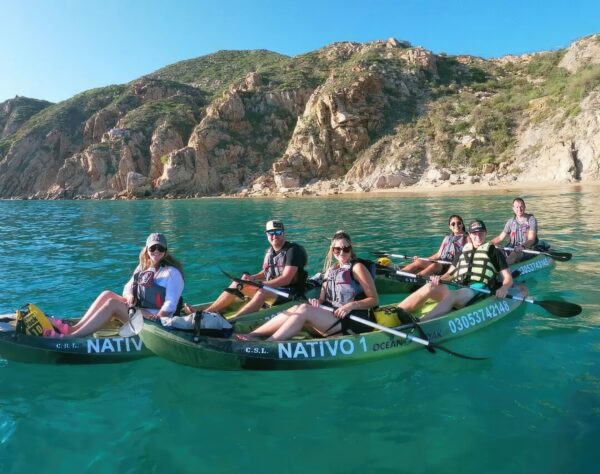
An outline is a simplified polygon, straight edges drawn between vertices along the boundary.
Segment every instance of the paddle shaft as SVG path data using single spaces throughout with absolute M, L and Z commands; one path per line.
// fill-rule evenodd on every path
M 384 256 L 409 260 L 413 259 L 413 257 L 405 255 L 400 254 L 382 253 L 376 253 L 377 255 Z M 444 264 L 450 264 L 453 262 L 443 260 L 439 260 L 421 257 L 417 257 L 417 259 L 430 262 Z

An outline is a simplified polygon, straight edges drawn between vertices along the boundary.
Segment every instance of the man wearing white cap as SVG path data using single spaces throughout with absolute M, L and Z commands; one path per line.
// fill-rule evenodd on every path
M 306 279 L 306 273 L 304 269 L 307 263 L 307 254 L 303 247 L 297 244 L 286 241 L 284 223 L 279 220 L 271 220 L 266 223 L 265 232 L 270 245 L 265 254 L 262 270 L 254 274 L 243 274 L 241 279 L 259 281 L 271 287 L 284 288 L 289 292 L 300 294 L 304 293 L 304 286 Z M 232 283 L 205 311 L 220 312 L 229 306 L 241 296 L 250 297 L 250 301 L 243 306 L 235 313 L 234 318 L 239 316 L 257 311 L 268 301 L 273 304 L 279 303 L 270 292 L 248 285 L 243 285 L 241 289 L 241 295 L 237 294 L 238 283 Z

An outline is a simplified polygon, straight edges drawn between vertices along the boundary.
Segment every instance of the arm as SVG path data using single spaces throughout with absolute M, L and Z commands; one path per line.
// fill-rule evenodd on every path
M 440 281 L 450 281 L 452 280 L 452 276 L 454 273 L 456 269 L 454 265 L 455 264 L 452 264 L 446 273 L 440 276 Z
M 127 301 L 128 306 L 132 306 L 134 304 L 136 296 L 133 292 L 134 276 L 140 269 L 139 264 L 134 271 L 132 275 L 128 281 L 124 286 L 122 295 Z
M 503 298 L 507 295 L 508 291 L 512 285 L 513 281 L 511 273 L 508 269 L 503 269 L 500 273 L 502 277 L 502 285 L 495 293 L 496 297 Z
M 277 277 L 270 280 L 265 281 L 264 283 L 272 287 L 281 287 L 289 285 L 292 283 L 298 271 L 298 267 L 294 266 L 286 265 L 281 275 Z
M 508 234 L 504 231 L 503 231 L 496 237 L 494 238 L 489 242 L 493 245 L 497 245 L 501 243 L 507 238 Z
M 309 302 L 312 306 L 317 307 L 323 303 L 325 302 L 326 298 L 327 280 L 324 280 L 321 286 L 320 293 L 318 298 L 313 298 L 309 299 Z
M 177 308 L 178 303 L 183 291 L 184 283 L 181 273 L 174 267 L 169 267 L 168 271 L 169 273 L 166 280 L 166 287 L 165 300 L 156 317 L 171 317 Z
M 265 274 L 264 270 L 261 270 L 260 272 L 253 274 L 244 273 L 242 276 L 242 279 L 247 280 L 259 281 L 263 281 L 265 278 Z
M 436 259 L 434 260 L 440 259 L 443 250 L 447 240 L 447 237 L 444 237 L 437 252 L 428 257 L 430 259 Z

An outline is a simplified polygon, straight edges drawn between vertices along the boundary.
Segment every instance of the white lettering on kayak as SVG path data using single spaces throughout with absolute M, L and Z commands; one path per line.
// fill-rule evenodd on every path
M 355 342 L 351 339 L 337 339 L 333 340 L 316 341 L 298 342 L 282 342 L 278 343 L 278 359 L 297 359 L 302 358 L 307 359 L 314 358 L 345 356 L 353 354 L 355 350 Z M 364 352 L 367 352 L 366 344 L 362 336 L 358 343 L 362 346 Z
M 93 338 L 87 339 L 87 353 L 123 352 L 142 351 L 142 341 L 138 338 L 128 338 L 116 337 L 114 338 Z
M 520 271 L 520 275 L 527 274 L 550 266 L 553 261 L 549 258 L 545 258 L 529 263 L 525 263 L 517 267 L 517 270 Z
M 454 334 L 480 324 L 490 319 L 493 319 L 509 312 L 510 307 L 506 300 L 499 300 L 492 303 L 481 309 L 473 311 L 464 315 L 453 318 L 448 321 L 450 331 Z

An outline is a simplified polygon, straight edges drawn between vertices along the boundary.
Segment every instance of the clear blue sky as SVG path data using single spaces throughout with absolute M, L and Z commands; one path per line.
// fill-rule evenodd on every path
M 169 64 L 226 49 L 266 49 L 289 55 L 295 55 L 317 49 L 336 41 L 368 41 L 393 37 L 422 46 L 437 53 L 466 54 L 489 57 L 563 48 L 578 38 L 600 31 L 600 0 L 379 0 L 304 0 L 300 1 L 280 0 L 168 0 L 0 0 L 0 102 L 18 95 L 56 101 L 63 100 L 85 90 L 110 84 L 125 83 Z

